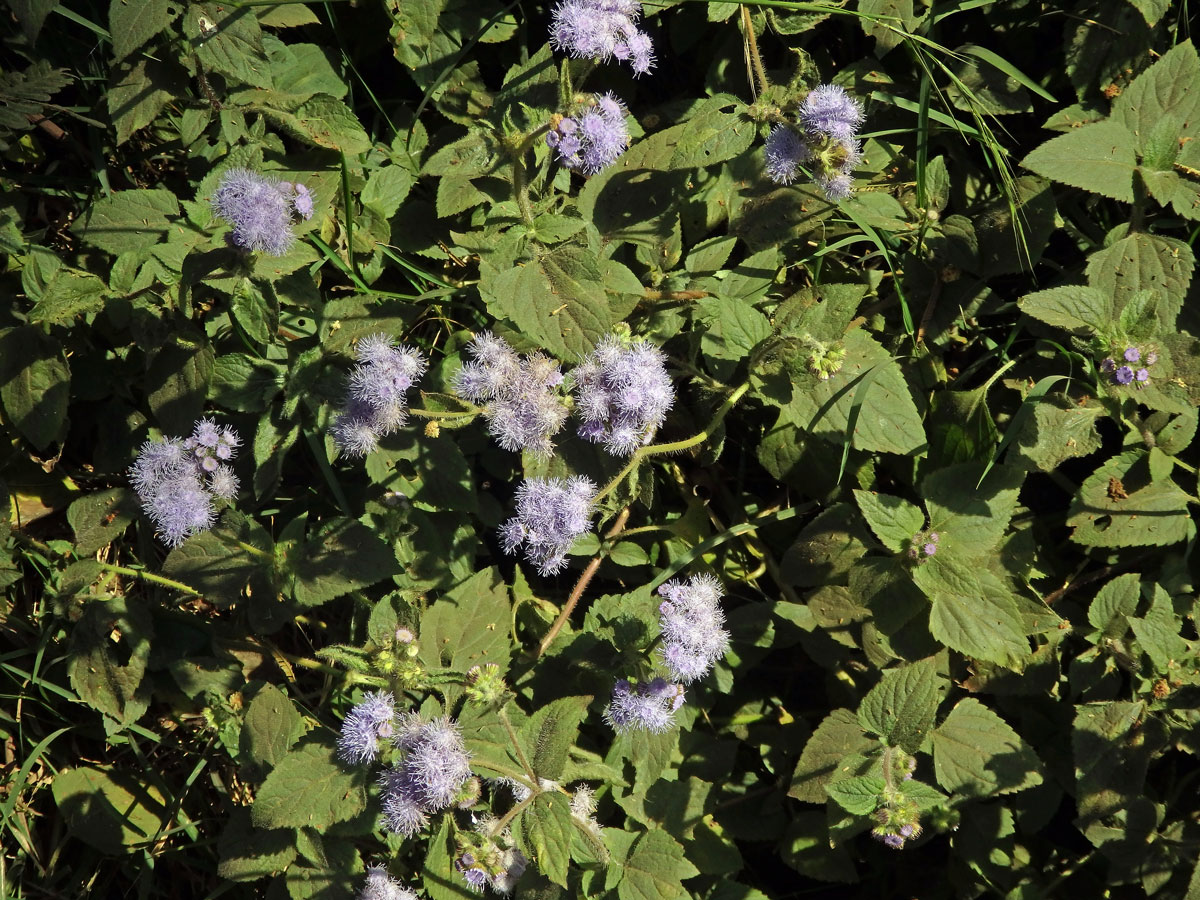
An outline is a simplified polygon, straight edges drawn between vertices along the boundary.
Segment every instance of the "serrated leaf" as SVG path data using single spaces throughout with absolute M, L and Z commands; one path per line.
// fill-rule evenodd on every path
M 560 698 L 540 708 L 532 715 L 522 729 L 521 735 L 529 757 L 530 764 L 540 779 L 558 780 L 567 761 L 568 750 L 575 742 L 580 724 L 592 700 L 591 696 Z
M 1102 442 L 1096 426 L 1104 411 L 1098 406 L 1080 406 L 1064 393 L 1036 399 L 1032 404 L 1033 414 L 1026 419 L 1013 444 L 1014 462 L 1028 469 L 1036 468 L 1042 471 L 1051 471 L 1068 459 L 1087 455 L 1100 448 Z
M 209 400 L 225 408 L 241 412 L 261 412 L 268 408 L 271 400 L 282 390 L 287 369 L 278 362 L 238 353 L 227 353 L 218 357 L 215 361 L 209 388 Z
M 71 376 L 58 342 L 48 337 L 37 326 L 23 326 L 0 330 L 0 398 L 9 421 L 37 450 L 44 450 L 65 433 Z
M 985 470 L 985 463 L 970 462 L 945 467 L 931 474 L 921 485 L 921 493 L 925 498 L 930 520 L 930 530 L 939 534 L 938 558 L 951 555 L 957 558 L 980 557 L 990 553 L 999 543 L 1014 512 L 1025 473 L 1012 467 L 996 465 L 979 481 Z
M 1195 263 L 1194 255 L 1189 245 L 1178 239 L 1137 231 L 1092 254 L 1088 259 L 1086 274 L 1092 287 L 1111 299 L 1111 305 L 1104 310 L 1108 321 L 1123 309 L 1139 291 L 1150 290 L 1158 293 L 1159 301 L 1156 313 L 1161 330 L 1172 330 L 1191 281 Z
M 267 777 L 255 796 L 252 815 L 255 825 L 265 828 L 294 828 L 311 827 L 320 830 L 334 823 L 351 819 L 365 808 L 364 772 L 358 770 L 348 771 L 338 762 L 331 747 L 309 742 L 288 752 Z
M 865 730 L 877 734 L 890 746 L 897 746 L 909 753 L 916 753 L 933 725 L 940 697 L 936 667 L 931 658 L 894 669 L 884 671 L 879 682 L 863 698 L 857 713 L 858 720 Z
M 931 600 L 929 629 L 932 636 L 946 646 L 970 657 L 1011 666 L 1029 654 L 1022 618 L 1011 593 L 1002 582 L 986 570 L 976 571 L 973 564 L 960 563 L 938 555 L 926 560 L 914 570 L 913 579 Z
M 524 843 L 539 871 L 556 884 L 566 887 L 573 830 L 569 800 L 565 795 L 555 792 L 542 792 L 535 797 L 532 806 L 522 814 L 520 825 Z
M 1188 40 L 1177 44 L 1125 88 L 1113 103 L 1111 119 L 1121 124 L 1136 137 L 1139 152 L 1144 152 L 1151 134 L 1158 123 L 1168 115 L 1189 126 L 1186 133 L 1193 136 L 1200 136 L 1200 97 L 1194 87 L 1200 83 L 1200 59 L 1192 42 Z
M 465 673 L 471 666 L 490 662 L 499 665 L 502 672 L 507 669 L 509 658 L 509 632 L 512 615 L 508 591 L 496 569 L 490 568 L 478 572 L 454 588 L 432 605 L 422 617 L 420 625 L 421 659 L 430 668 L 448 667 Z
M 201 64 L 208 70 L 215 71 L 246 84 L 265 89 L 272 88 L 270 69 L 263 46 L 261 29 L 252 9 L 243 7 L 233 7 L 213 2 L 201 3 L 194 2 L 189 4 L 183 20 L 183 30 Z
M 1133 615 L 1136 610 L 1140 596 L 1140 582 L 1141 576 L 1137 573 L 1127 573 L 1111 580 L 1102 587 L 1090 605 L 1088 611 L 1088 621 L 1094 627 L 1109 636 L 1118 637 L 1128 629 L 1124 617 Z
M 122 60 L 169 26 L 179 14 L 180 4 L 171 0 L 112 0 L 109 10 L 109 30 L 112 36 L 113 52 L 116 60 Z
M 83 241 L 115 255 L 134 250 L 146 250 L 165 238 L 170 225 L 169 219 L 178 216 L 180 211 L 178 201 L 170 191 L 163 189 L 140 189 L 115 192 L 93 204 L 71 228 Z
M 103 602 L 90 603 L 72 630 L 68 670 L 71 685 L 83 701 L 124 727 L 136 721 L 148 708 L 150 693 L 144 679 L 154 633 L 153 620 L 143 606 L 126 598 L 114 597 Z
M 881 57 L 904 41 L 903 32 L 913 32 L 921 18 L 914 14 L 914 0 L 861 0 L 858 4 L 861 26 L 865 34 L 876 39 L 875 55 Z
M 788 795 L 802 801 L 812 803 L 824 803 L 827 799 L 825 787 L 837 772 L 837 767 L 844 758 L 867 751 L 875 743 L 865 736 L 855 713 L 847 709 L 834 709 L 820 724 L 806 743 L 795 770 Z
M 1092 287 L 1077 285 L 1066 285 L 1029 294 L 1019 300 L 1018 305 L 1023 312 L 1045 323 L 1082 335 L 1089 334 L 1106 325 L 1113 317 L 1115 313 L 1109 294 Z
M 133 493 L 123 488 L 115 488 L 87 495 L 73 502 L 67 511 L 67 519 L 75 534 L 75 553 L 81 557 L 89 556 L 113 541 L 122 534 L 137 514 L 137 505 Z
M 886 782 L 881 778 L 874 776 L 856 776 L 836 781 L 826 786 L 826 792 L 841 808 L 854 815 L 866 816 L 871 814 L 881 804 L 881 796 L 886 788 Z
M 926 517 L 920 509 L 902 498 L 855 489 L 854 496 L 863 515 L 875 536 L 892 552 L 902 552 L 907 548 L 915 533 L 924 527 Z
M 1041 762 L 1033 751 L 1010 726 L 994 712 L 975 699 L 968 697 L 960 701 L 932 735 L 935 771 L 939 785 L 952 792 L 969 797 L 988 797 L 1020 791 L 1042 783 Z
M 228 509 L 213 529 L 194 535 L 170 552 L 163 564 L 163 573 L 200 591 L 209 602 L 219 607 L 238 602 L 244 588 L 249 587 L 252 594 L 272 594 L 272 542 L 266 531 L 236 510 Z M 259 549 L 259 554 L 247 549 L 242 544 Z
M 303 103 L 291 113 L 264 107 L 261 111 L 295 137 L 312 145 L 341 151 L 349 155 L 356 155 L 372 148 L 371 140 L 354 114 L 344 102 L 334 97 L 318 94 Z
M 157 419 L 159 425 L 166 434 L 175 435 L 187 434 L 203 411 L 214 363 L 214 350 L 203 333 L 181 329 L 174 334 L 169 342 L 155 353 L 149 364 L 146 375 L 149 404 Z
M 1066 524 L 1074 527 L 1071 539 L 1086 547 L 1162 546 L 1186 539 L 1190 518 L 1188 512 L 1188 495 L 1171 480 L 1150 482 L 1148 468 L 1138 465 L 1145 457 L 1144 451 L 1132 450 L 1108 461 L 1085 480 L 1072 502 Z
M 1149 658 L 1156 672 L 1164 676 L 1172 674 L 1172 669 L 1177 668 L 1180 662 L 1195 655 L 1193 645 L 1180 635 L 1181 623 L 1175 612 L 1171 598 L 1161 585 L 1155 585 L 1151 605 L 1143 617 L 1129 618 L 1128 622 L 1136 637 L 1140 648 Z
M 273 685 L 267 683 L 254 697 L 247 710 L 240 735 L 240 751 L 242 762 L 254 762 L 265 770 L 274 767 L 286 754 L 294 742 L 302 736 L 305 730 L 302 717 L 285 693 Z
M 1023 166 L 1044 177 L 1124 202 L 1133 202 L 1132 178 L 1137 161 L 1135 137 L 1118 121 L 1106 120 L 1086 125 L 1043 143 L 1021 161 Z
M 684 848 L 663 830 L 654 829 L 636 837 L 627 855 L 618 865 L 615 850 L 613 862 L 621 880 L 616 884 L 619 900 L 672 900 L 683 893 L 682 881 L 700 873 L 685 857 Z
M 40 298 L 28 314 L 30 322 L 36 324 L 64 324 L 72 321 L 79 315 L 98 312 L 103 309 L 108 295 L 108 287 L 101 278 L 90 273 L 63 267 L 55 273 Z
M 370 529 L 355 520 L 336 518 L 326 522 L 302 544 L 288 550 L 286 562 L 281 568 L 281 585 L 300 605 L 309 607 L 322 604 L 351 591 L 373 584 L 396 573 L 398 567 L 391 549 Z
M 290 829 L 265 830 L 254 828 L 250 820 L 250 810 L 244 807 L 234 809 L 228 825 L 223 830 L 218 840 L 220 859 L 217 870 L 220 877 L 235 881 L 254 881 L 286 869 L 296 857 L 294 831 Z

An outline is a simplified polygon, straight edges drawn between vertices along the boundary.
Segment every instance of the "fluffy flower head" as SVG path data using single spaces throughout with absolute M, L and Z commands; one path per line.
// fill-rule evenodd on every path
M 641 13 L 641 3 L 634 0 L 564 0 L 553 9 L 550 37 L 550 41 L 555 50 L 566 52 L 576 58 L 590 58 L 605 61 L 614 58 L 628 62 L 636 75 L 645 74 L 653 68 L 654 60 L 652 42 L 635 24 Z
M 368 868 L 366 882 L 357 895 L 356 900 L 417 900 L 417 894 L 410 889 L 402 886 L 399 882 L 389 876 L 386 869 L 382 866 L 373 866 Z
M 658 592 L 664 599 L 660 605 L 660 623 L 663 641 L 658 653 L 673 680 L 688 684 L 706 675 L 729 647 L 729 634 L 724 627 L 724 616 L 718 603 L 723 593 L 719 580 L 709 575 L 697 575 L 686 581 L 670 581 L 659 587 Z
M 765 147 L 766 165 L 767 174 L 775 183 L 787 185 L 793 182 L 801 175 L 800 166 L 808 161 L 811 155 L 808 147 L 800 136 L 790 125 L 780 124 L 774 127 L 767 139 Z
M 597 491 L 595 485 L 587 477 L 575 476 L 568 479 L 548 478 L 531 478 L 522 483 L 517 492 L 517 514 L 503 525 L 500 532 L 506 553 L 513 553 L 524 544 L 526 557 L 544 576 L 560 571 L 566 564 L 566 555 L 577 538 L 590 529 L 591 501 Z
M 290 185 L 247 169 L 235 168 L 226 171 L 222 176 L 213 197 L 213 210 L 232 225 L 231 242 L 243 250 L 282 256 L 296 240 L 292 230 L 292 196 L 294 192 Z
M 363 456 L 375 449 L 381 438 L 399 428 L 407 419 L 407 393 L 419 380 L 426 368 L 426 360 L 416 349 L 397 344 L 389 335 L 373 334 L 360 340 L 354 353 L 359 364 L 350 373 L 346 399 L 333 425 L 331 433 L 340 450 L 350 456 Z
M 338 755 L 344 762 L 357 765 L 373 762 L 378 756 L 380 739 L 389 739 L 394 733 L 395 708 L 393 694 L 384 692 L 374 692 L 369 694 L 346 715 L 337 743 Z
M 595 349 L 574 371 L 578 412 L 583 422 L 579 430 L 581 436 L 594 442 L 603 442 L 610 454 L 626 456 L 650 442 L 674 401 L 674 390 L 665 366 L 665 358 L 661 351 L 645 340 L 625 341 L 614 335 L 603 337 Z
M 655 678 L 648 682 L 640 683 L 621 679 L 615 685 L 610 703 L 603 714 L 606 721 L 618 734 L 641 729 L 656 733 L 665 732 L 674 726 L 674 714 L 683 704 L 683 687 L 660 678 Z
M 625 120 L 626 111 L 623 104 L 611 92 L 604 95 L 594 95 L 589 105 L 580 113 L 573 117 L 562 117 L 555 122 L 554 127 L 546 136 L 546 143 L 557 151 L 559 161 L 568 168 L 587 174 L 595 174 L 610 165 L 624 152 L 631 139 Z
M 848 141 L 854 137 L 865 117 L 861 104 L 838 85 L 826 84 L 813 89 L 805 98 L 798 115 L 798 119 L 805 132 L 811 135 L 822 134 Z

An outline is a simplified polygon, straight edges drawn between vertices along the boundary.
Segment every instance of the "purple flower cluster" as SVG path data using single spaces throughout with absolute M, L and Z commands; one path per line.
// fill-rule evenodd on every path
M 405 713 L 396 722 L 393 742 L 404 754 L 400 763 L 386 770 L 380 778 L 381 800 L 385 824 L 391 831 L 410 837 L 425 827 L 429 815 L 445 808 L 455 801 L 471 778 L 469 757 L 457 727 L 447 716 L 424 722 L 414 713 Z
M 455 859 L 455 867 L 463 875 L 468 887 L 477 892 L 481 892 L 487 887 L 498 893 L 507 894 L 511 892 L 529 864 L 525 855 L 513 847 L 502 851 L 498 850 L 489 855 L 496 857 L 491 863 L 466 849 Z
M 362 457 L 373 451 L 382 437 L 400 427 L 407 418 L 406 392 L 419 380 L 426 367 L 426 361 L 418 351 L 403 345 L 397 346 L 392 338 L 384 334 L 375 334 L 359 340 L 355 353 L 358 364 L 351 372 L 346 400 L 333 425 L 331 433 L 339 449 L 350 456 Z
M 313 197 L 304 185 L 285 182 L 243 168 L 232 168 L 222 175 L 212 201 L 214 212 L 233 226 L 231 242 L 243 250 L 279 256 L 287 252 L 296 239 L 292 229 L 294 215 L 309 220 L 313 213 Z
M 1150 350 L 1143 354 L 1140 348 L 1130 345 L 1122 352 L 1120 361 L 1109 357 L 1101 361 L 1100 370 L 1107 375 L 1112 384 L 1123 386 L 1133 384 L 1140 389 L 1145 387 L 1150 378 L 1149 367 L 1154 365 L 1158 360 L 1157 352 Z
M 394 735 L 396 715 L 393 694 L 380 691 L 367 694 L 362 702 L 353 707 L 344 720 L 337 744 L 338 756 L 345 762 L 356 766 L 374 762 L 379 753 L 381 740 L 386 741 Z
M 936 554 L 941 535 L 935 531 L 917 532 L 911 539 L 907 554 L 910 561 L 920 563 Z
M 684 704 L 684 692 L 682 684 L 672 683 L 660 677 L 642 683 L 621 679 L 615 685 L 610 703 L 604 712 L 605 721 L 618 733 L 640 730 L 661 733 L 673 728 L 675 712 Z
M 631 140 L 625 120 L 626 111 L 622 103 L 611 92 L 604 95 L 594 95 L 586 109 L 574 117 L 555 117 L 552 130 L 546 134 L 546 144 L 557 151 L 559 161 L 568 168 L 587 174 L 595 174 L 611 164 L 623 153 Z
M 645 340 L 625 342 L 613 334 L 602 339 L 595 349 L 573 372 L 576 389 L 576 408 L 583 422 L 579 429 L 579 435 L 592 442 L 602 442 L 610 453 L 624 457 L 650 442 L 663 421 L 674 400 L 674 390 L 666 370 L 664 353 Z
M 790 184 L 800 176 L 802 164 L 811 167 L 815 184 L 831 202 L 846 199 L 853 193 L 852 172 L 861 160 L 861 150 L 857 132 L 864 119 L 864 112 L 858 101 L 848 95 L 839 85 L 820 85 L 808 93 L 798 113 L 798 127 L 787 124 L 777 125 L 768 137 L 765 149 L 767 174 L 775 183 Z
M 713 576 L 697 575 L 684 582 L 670 581 L 660 586 L 658 592 L 664 599 L 660 605 L 660 623 L 663 641 L 658 653 L 671 678 L 686 685 L 707 674 L 728 649 L 730 636 L 724 625 L 724 616 L 718 604 L 723 592 L 719 581 Z
M 524 544 L 526 557 L 543 576 L 556 573 L 565 567 L 567 553 L 576 539 L 590 529 L 591 502 L 597 491 L 593 481 L 581 475 L 566 479 L 552 478 L 531 478 L 521 484 L 516 495 L 516 515 L 501 526 L 500 533 L 505 553 L 511 554 Z
M 489 422 L 489 431 L 504 450 L 528 450 L 544 458 L 553 454 L 553 437 L 560 429 L 569 412 L 560 400 L 557 391 L 564 379 L 558 363 L 541 353 L 530 354 L 523 358 L 504 340 L 486 332 L 474 338 L 466 350 L 474 360 L 463 366 L 454 379 L 454 390 L 462 397 L 473 402 L 485 404 L 484 413 Z
M 214 498 L 229 501 L 237 495 L 239 481 L 228 463 L 235 455 L 241 440 L 231 427 L 218 427 L 213 419 L 203 418 L 195 423 L 192 435 L 186 439 L 172 438 L 144 443 L 130 471 L 130 478 L 145 511 L 156 525 L 161 538 L 169 546 L 177 546 L 192 534 L 209 529 L 215 519 Z
M 563 0 L 553 11 L 550 41 L 555 50 L 564 51 L 576 58 L 588 58 L 606 61 L 613 58 L 630 63 L 635 75 L 646 74 L 654 65 L 653 47 L 650 38 L 635 25 L 642 12 L 639 0 Z
M 417 900 L 417 894 L 412 890 L 403 886 L 397 881 L 389 876 L 386 869 L 382 866 L 373 866 L 368 868 L 366 883 L 357 895 L 355 900 Z

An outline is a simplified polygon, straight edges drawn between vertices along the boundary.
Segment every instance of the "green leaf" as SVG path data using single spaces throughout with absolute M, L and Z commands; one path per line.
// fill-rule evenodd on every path
M 994 466 L 980 482 L 985 469 L 985 464 L 972 462 L 945 467 L 928 476 L 920 486 L 930 517 L 930 530 L 939 533 L 938 557 L 943 559 L 947 554 L 956 558 L 979 557 L 991 553 L 1003 537 L 1016 506 L 1025 472 L 1006 466 Z
M 570 803 L 565 795 L 555 792 L 541 792 L 534 799 L 532 806 L 521 815 L 520 830 L 524 845 L 539 871 L 555 883 L 566 888 L 573 831 Z
M 503 673 L 508 667 L 510 647 L 509 634 L 512 618 L 511 606 L 507 589 L 497 570 L 490 568 L 478 572 L 457 586 L 436 602 L 422 616 L 420 628 L 421 658 L 425 665 L 433 669 L 447 667 L 459 672 L 466 672 L 471 666 L 490 662 L 499 665 Z
M 925 445 L 924 428 L 901 369 L 882 347 L 861 329 L 854 329 L 845 335 L 846 360 L 841 370 L 823 381 L 812 375 L 801 375 L 794 381 L 792 402 L 781 410 L 781 417 L 794 423 L 803 431 L 810 432 L 839 446 L 843 445 L 852 408 L 856 403 L 860 403 L 857 423 L 852 436 L 853 449 L 903 454 L 915 453 Z M 858 394 L 864 390 L 865 376 L 877 366 L 882 367 L 865 386 L 865 397 Z
M 166 800 L 155 786 L 124 772 L 108 767 L 95 766 L 69 769 L 55 774 L 51 786 L 54 800 L 70 831 L 87 844 L 107 854 L 118 855 L 128 852 L 135 847 L 150 847 L 161 832 L 169 826 L 171 817 Z
M 860 509 L 874 534 L 889 550 L 899 553 L 907 549 L 915 533 L 924 527 L 926 517 L 920 509 L 902 498 L 884 494 L 855 490 L 854 495 Z
M 29 321 L 34 324 L 64 324 L 73 321 L 77 315 L 99 312 L 104 307 L 108 292 L 107 286 L 101 278 L 86 272 L 62 267 L 56 272 L 29 314 Z
M 267 777 L 255 796 L 252 817 L 255 825 L 265 828 L 295 828 L 310 827 L 322 830 L 334 823 L 351 819 L 366 807 L 363 771 L 346 771 L 337 760 L 331 747 L 309 742 L 289 751 Z
M 141 189 L 115 192 L 91 205 L 72 227 L 72 231 L 83 241 L 115 255 L 134 250 L 146 250 L 158 243 L 166 237 L 170 224 L 169 219 L 180 215 L 179 205 L 173 193 L 165 189 Z
M 218 840 L 220 859 L 217 870 L 220 877 L 235 881 L 254 881 L 286 869 L 296 859 L 295 832 L 290 829 L 265 830 L 254 828 L 251 823 L 250 810 L 244 807 L 234 808 L 228 825 L 223 830 Z
M 1123 830 L 1105 827 L 1105 821 L 1127 821 L 1127 816 L 1140 805 L 1150 801 L 1143 795 L 1149 756 L 1157 749 L 1153 731 L 1142 728 L 1148 710 L 1145 702 L 1112 702 L 1076 705 L 1071 741 L 1073 751 L 1077 800 L 1079 816 L 1075 823 L 1096 844 L 1122 837 Z
M 839 806 L 851 814 L 863 816 L 869 815 L 880 805 L 881 795 L 886 788 L 886 782 L 882 778 L 874 776 L 856 776 L 836 781 L 826 786 L 827 793 Z
M 1200 83 L 1200 59 L 1192 42 L 1188 40 L 1177 44 L 1124 89 L 1113 103 L 1111 120 L 1120 123 L 1136 137 L 1139 152 L 1145 152 L 1150 136 L 1159 122 L 1169 116 L 1189 125 L 1185 134 L 1200 138 L 1200 97 L 1194 87 Z
M 281 572 L 284 589 L 290 591 L 296 602 L 305 607 L 317 606 L 351 591 L 373 584 L 396 573 L 398 568 L 392 551 L 372 530 L 356 521 L 342 518 L 335 518 L 326 522 L 302 544 L 286 551 L 287 556 Z
M 551 353 L 563 359 L 580 359 L 636 305 L 637 297 L 605 289 L 615 277 L 624 276 L 636 280 L 623 266 L 612 261 L 602 262 L 585 248 L 565 244 L 550 250 L 538 249 L 533 260 L 498 273 L 490 270 L 486 258 L 482 261 L 480 290 L 491 314 L 511 320 L 516 327 Z
M 1189 525 L 1188 495 L 1171 480 L 1150 482 L 1148 467 L 1141 465 L 1146 455 L 1143 450 L 1131 450 L 1109 460 L 1084 481 L 1072 502 L 1066 524 L 1074 527 L 1071 539 L 1086 547 L 1164 546 L 1186 539 Z
M 240 759 L 242 763 L 251 762 L 258 764 L 265 770 L 272 768 L 280 762 L 291 747 L 306 732 L 303 720 L 293 703 L 282 690 L 270 684 L 265 684 L 249 704 L 240 734 Z
M 72 503 L 67 512 L 67 519 L 75 534 L 75 553 L 81 557 L 89 556 L 117 539 L 137 515 L 137 506 L 133 493 L 123 488 L 115 488 L 82 497 Z
M 183 21 L 183 31 L 204 68 L 221 74 L 243 83 L 265 89 L 272 88 L 270 71 L 264 50 L 259 22 L 251 9 L 212 2 L 199 3 L 191 2 Z
M 1117 577 L 1106 583 L 1097 594 L 1088 609 L 1088 621 L 1095 628 L 1112 637 L 1118 637 L 1124 634 L 1128 627 L 1125 618 L 1135 613 L 1140 596 L 1140 582 L 1141 576 L 1137 573 L 1128 573 Z
M 1110 294 L 1096 288 L 1077 285 L 1066 285 L 1029 294 L 1019 300 L 1018 305 L 1023 312 L 1045 323 L 1082 335 L 1087 335 L 1104 326 L 1113 318 L 1115 313 Z
M 356 117 L 342 100 L 319 93 L 306 101 L 291 113 L 265 107 L 261 108 L 264 114 L 281 125 L 291 135 L 312 145 L 341 151 L 349 155 L 356 155 L 372 148 L 371 140 Z
M 865 730 L 879 735 L 888 746 L 897 746 L 909 753 L 916 753 L 933 725 L 940 697 L 936 667 L 931 657 L 899 668 L 884 671 L 879 682 L 863 698 L 857 713 L 858 720 Z
M 1133 172 L 1137 162 L 1135 136 L 1118 121 L 1106 120 L 1086 125 L 1043 143 L 1022 160 L 1023 166 L 1047 178 L 1128 203 L 1134 200 L 1132 184 Z
M 1200 220 L 1200 185 L 1175 172 L 1169 171 L 1150 171 L 1142 168 L 1141 173 L 1150 195 L 1163 206 L 1170 205 L 1177 214 L 1192 220 Z
M 821 723 L 813 733 L 806 744 L 795 769 L 788 796 L 809 803 L 824 803 L 828 798 L 825 788 L 837 772 L 839 764 L 848 757 L 865 752 L 875 744 L 863 734 L 863 729 L 855 713 L 847 709 L 834 709 Z
M 112 0 L 109 9 L 109 30 L 112 36 L 113 53 L 117 60 L 122 60 L 169 26 L 179 14 L 180 4 L 169 0 Z
M 268 408 L 272 399 L 282 390 L 287 367 L 278 362 L 238 353 L 227 353 L 216 358 L 209 387 L 209 400 L 223 407 L 240 412 L 261 412 Z
M 9 422 L 39 451 L 65 436 L 71 375 L 58 342 L 46 336 L 40 327 L 23 326 L 0 330 L 0 397 Z
M 935 771 L 939 785 L 949 791 L 969 797 L 988 797 L 1016 792 L 1042 783 L 1041 762 L 1033 751 L 1010 726 L 994 712 L 974 698 L 968 697 L 960 701 L 932 735 Z
M 636 837 L 623 861 L 618 860 L 616 850 L 609 870 L 607 883 L 610 887 L 614 876 L 620 879 L 616 884 L 619 900 L 670 900 L 684 893 L 681 881 L 698 875 L 699 871 L 685 857 L 685 849 L 664 830 L 654 829 Z M 612 829 L 605 829 L 605 843 L 611 845 L 609 838 Z
M 227 606 L 240 600 L 243 589 L 249 587 L 252 596 L 261 596 L 264 603 L 274 595 L 272 572 L 272 542 L 265 530 L 236 510 L 228 509 L 213 529 L 194 535 L 170 552 L 163 564 L 163 574 L 187 584 L 201 592 L 209 602 L 219 607 Z
M 30 45 L 35 43 L 49 13 L 59 6 L 60 0 L 8 0 L 8 5 L 23 34 Z
M 1101 439 L 1097 429 L 1097 422 L 1104 412 L 1098 405 L 1080 406 L 1066 394 L 1055 394 L 1032 400 L 1033 413 L 1025 419 L 1015 439 L 1012 462 L 1025 468 L 1050 472 L 1068 459 L 1085 456 L 1101 448 Z M 1016 421 L 1009 427 L 1018 427 Z
M 531 751 L 529 762 L 540 779 L 558 780 L 566 763 L 569 749 L 575 742 L 580 724 L 592 699 L 591 695 L 561 698 L 541 707 L 526 722 L 521 731 L 522 744 Z
M 860 18 L 859 22 L 865 34 L 875 39 L 876 46 L 875 50 L 876 56 L 881 57 L 904 41 L 903 32 L 913 33 L 921 19 L 915 14 L 913 0 L 860 0 L 858 6 Z
M 1088 257 L 1086 273 L 1092 287 L 1111 299 L 1111 304 L 1104 309 L 1106 317 L 1097 321 L 1104 324 L 1126 307 L 1132 298 L 1141 291 L 1150 290 L 1160 294 L 1156 313 L 1160 329 L 1172 330 L 1185 297 L 1194 271 L 1195 257 L 1189 245 L 1177 239 L 1141 232 L 1133 232 Z
M 148 400 L 162 430 L 169 435 L 183 435 L 188 433 L 203 411 L 214 364 L 214 351 L 204 334 L 190 330 L 173 334 L 171 341 L 154 354 L 146 373 L 146 385 L 149 391 Z
M 913 573 L 914 581 L 931 600 L 929 628 L 932 636 L 943 644 L 968 656 L 1010 666 L 1030 654 L 1019 609 L 1011 593 L 999 579 L 986 570 L 976 570 L 977 563 L 955 562 L 939 553 L 916 568 Z
M 72 687 L 83 701 L 112 719 L 122 728 L 139 719 L 149 706 L 150 690 L 144 679 L 154 633 L 153 622 L 149 614 L 141 605 L 118 596 L 105 601 L 89 603 L 82 617 L 72 628 L 68 672 Z
M 1127 619 L 1140 648 L 1150 659 L 1155 671 L 1164 676 L 1171 675 L 1183 660 L 1196 657 L 1193 646 L 1180 635 L 1181 622 L 1175 613 L 1171 598 L 1161 585 L 1155 585 L 1151 604 L 1144 617 Z

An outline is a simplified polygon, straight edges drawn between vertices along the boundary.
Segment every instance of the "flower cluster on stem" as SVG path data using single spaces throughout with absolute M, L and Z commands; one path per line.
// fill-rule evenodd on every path
M 1158 353 L 1153 350 L 1144 350 L 1134 345 L 1129 345 L 1119 354 L 1119 358 L 1107 357 L 1100 362 L 1100 370 L 1107 376 L 1111 384 L 1119 386 L 1133 385 L 1139 389 L 1143 388 L 1149 383 L 1151 375 L 1150 368 L 1158 362 Z
M 404 345 L 399 345 L 387 334 L 374 334 L 360 339 L 354 352 L 358 364 L 351 372 L 345 401 L 334 422 L 331 433 L 340 451 L 350 456 L 362 457 L 376 449 L 381 438 L 396 430 L 406 421 L 408 413 L 407 391 L 417 383 L 426 368 L 426 360 L 420 352 Z
M 592 499 L 596 492 L 594 483 L 582 475 L 566 479 L 552 478 L 531 478 L 522 483 L 517 491 L 516 514 L 501 527 L 500 534 L 505 552 L 511 554 L 524 545 L 526 558 L 544 575 L 556 573 L 565 567 L 567 553 L 576 539 L 591 528 Z
M 778 184 L 790 184 L 802 175 L 804 166 L 811 170 L 814 183 L 831 202 L 847 199 L 853 192 L 852 172 L 862 158 L 858 130 L 864 118 L 863 106 L 838 85 L 826 84 L 809 91 L 799 110 L 796 123 L 782 123 L 775 126 L 767 140 L 765 150 L 767 175 Z
M 576 394 L 576 410 L 583 423 L 577 432 L 587 440 L 601 443 L 613 455 L 628 456 L 638 448 L 650 443 L 674 401 L 674 389 L 665 366 L 665 354 L 646 340 L 623 340 L 616 335 L 608 335 L 601 340 L 594 351 L 573 371 Z
M 635 75 L 647 74 L 654 66 L 653 46 L 649 36 L 635 25 L 642 12 L 641 3 L 636 0 L 564 0 L 553 9 L 550 36 L 552 48 L 577 58 L 607 61 L 614 58 L 629 63 Z
M 572 116 L 554 116 L 545 138 L 547 145 L 556 151 L 559 162 L 567 168 L 587 174 L 595 174 L 610 165 L 624 152 L 631 139 L 625 119 L 626 111 L 622 102 L 610 92 L 603 95 L 593 95 L 585 102 L 581 111 Z
M 670 677 L 679 682 L 689 684 L 707 675 L 729 647 L 729 633 L 724 627 L 724 616 L 718 603 L 723 594 L 720 583 L 715 577 L 706 574 L 694 576 L 686 581 L 668 581 L 659 587 L 658 593 L 664 598 L 660 605 L 660 621 L 662 641 L 658 654 Z
M 262 252 L 275 256 L 283 256 L 295 241 L 293 226 L 295 218 L 310 219 L 314 209 L 313 197 L 305 185 L 283 181 L 242 168 L 232 168 L 223 173 L 212 199 L 212 205 L 215 213 L 232 225 L 230 240 L 233 245 L 247 252 Z
M 385 867 L 381 866 L 372 866 L 367 869 L 367 881 L 356 896 L 356 900 L 417 900 L 417 894 L 412 890 L 403 886 L 396 880 L 389 876 Z
M 229 501 L 237 495 L 239 481 L 229 464 L 241 442 L 235 430 L 227 426 L 219 428 L 213 419 L 203 418 L 195 423 L 192 434 L 187 439 L 175 438 L 144 442 L 130 471 L 130 478 L 143 508 L 157 527 L 159 536 L 169 546 L 177 546 L 191 535 L 211 528 L 216 516 L 213 499 Z

